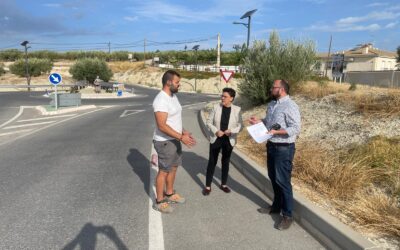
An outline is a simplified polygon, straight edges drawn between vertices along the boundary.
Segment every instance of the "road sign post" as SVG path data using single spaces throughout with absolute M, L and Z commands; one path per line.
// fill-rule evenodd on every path
M 55 108 L 57 111 L 58 107 L 57 92 L 57 85 L 61 83 L 62 81 L 62 76 L 60 74 L 56 73 L 53 73 L 49 75 L 49 80 L 51 84 L 55 87 Z

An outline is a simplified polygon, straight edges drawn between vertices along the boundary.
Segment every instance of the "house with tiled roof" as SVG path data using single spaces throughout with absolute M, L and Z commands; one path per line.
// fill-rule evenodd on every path
M 379 71 L 392 70 L 397 68 L 397 54 L 396 52 L 381 50 L 373 47 L 372 44 L 363 44 L 353 49 L 333 54 L 344 54 L 344 72 L 363 71 Z M 317 55 L 319 59 L 319 66 L 317 70 L 323 74 L 325 70 L 326 65 L 328 65 L 328 76 L 330 76 L 330 69 L 332 61 L 332 53 L 328 60 L 328 53 L 321 53 Z

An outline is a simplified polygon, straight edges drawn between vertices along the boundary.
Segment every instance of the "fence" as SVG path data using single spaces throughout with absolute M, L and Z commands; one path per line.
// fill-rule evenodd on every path
M 367 71 L 365 72 L 345 72 L 344 75 L 344 82 L 353 83 L 378 87 L 389 87 L 400 88 L 400 71 Z

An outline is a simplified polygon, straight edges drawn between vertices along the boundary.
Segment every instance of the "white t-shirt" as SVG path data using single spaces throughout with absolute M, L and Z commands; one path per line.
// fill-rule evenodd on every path
M 154 112 L 164 112 L 168 113 L 166 124 L 170 126 L 174 130 L 179 133 L 182 133 L 182 116 L 181 114 L 182 108 L 176 95 L 170 96 L 164 91 L 160 91 L 158 95 L 154 98 L 153 105 Z M 163 141 L 170 140 L 175 138 L 169 136 L 159 130 L 157 126 L 154 133 L 153 139 L 157 141 Z

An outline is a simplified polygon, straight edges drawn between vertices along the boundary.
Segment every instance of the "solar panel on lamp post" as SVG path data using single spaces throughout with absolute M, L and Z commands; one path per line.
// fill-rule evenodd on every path
M 233 24 L 240 24 L 244 25 L 247 29 L 247 48 L 249 47 L 250 37 L 251 18 L 251 16 L 258 10 L 256 9 L 249 11 L 244 14 L 240 19 L 243 19 L 248 18 L 248 22 L 247 23 L 237 22 L 233 22 Z

